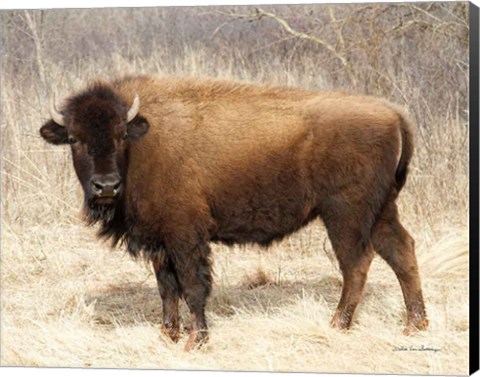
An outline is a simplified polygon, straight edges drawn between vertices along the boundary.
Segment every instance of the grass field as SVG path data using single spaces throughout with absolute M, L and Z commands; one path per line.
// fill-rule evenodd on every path
M 40 227 L 19 233 L 4 226 L 2 262 L 2 365 L 159 368 L 337 372 L 465 374 L 467 370 L 468 327 L 467 268 L 468 236 L 465 228 L 439 229 L 440 237 L 417 235 L 418 253 L 431 329 L 411 337 L 403 337 L 404 305 L 394 273 L 378 258 L 374 260 L 363 301 L 358 310 L 354 326 L 348 333 L 340 333 L 328 325 L 341 291 L 341 277 L 335 264 L 323 250 L 324 235 L 320 224 L 314 224 L 288 241 L 269 250 L 214 247 L 215 285 L 207 310 L 211 328 L 211 340 L 206 348 L 190 353 L 183 352 L 183 342 L 175 344 L 160 335 L 161 303 L 157 292 L 155 278 L 145 265 L 133 261 L 121 250 L 110 251 L 105 247 L 99 246 L 92 233 L 79 224 L 56 225 L 52 228 Z M 419 351 L 423 347 L 436 350 Z M 188 318 L 184 307 L 183 318 Z
M 430 71 L 406 60 L 400 62 L 407 75 L 395 76 L 388 61 L 377 67 L 388 80 L 378 81 L 367 91 L 388 97 L 406 106 L 416 119 L 416 150 L 407 183 L 398 200 L 402 221 L 414 237 L 430 326 L 428 330 L 406 338 L 402 333 L 405 323 L 405 309 L 399 285 L 391 269 L 379 258 L 374 259 L 363 300 L 357 311 L 351 331 L 339 332 L 328 325 L 341 293 L 342 277 L 320 220 L 272 248 L 213 246 L 214 288 L 207 309 L 211 334 L 208 346 L 190 353 L 183 352 L 185 337 L 176 345 L 160 334 L 161 303 L 150 266 L 132 260 L 122 249 L 113 250 L 95 238 L 95 230 L 84 227 L 80 217 L 82 194 L 73 172 L 69 149 L 45 145 L 37 131 L 48 116 L 49 97 L 54 90 L 59 98 L 83 86 L 88 79 L 128 72 L 222 77 L 321 89 L 338 85 L 332 76 L 316 72 L 317 57 L 327 60 L 322 52 L 295 45 L 298 56 L 284 59 L 277 50 L 252 58 L 246 46 L 239 46 L 236 56 L 187 41 L 181 52 L 169 45 L 146 55 L 135 50 L 141 30 L 138 12 L 128 39 L 121 34 L 113 40 L 120 47 L 118 53 L 104 56 L 92 49 L 102 42 L 101 38 L 87 48 L 66 31 L 54 32 L 52 24 L 68 28 L 72 21 L 89 25 L 97 20 L 86 17 L 87 13 L 47 14 L 14 12 L 2 15 L 5 42 L 1 89 L 1 169 L 2 187 L 1 252 L 1 366 L 58 366 L 339 372 L 431 374 L 466 374 L 468 370 L 468 139 L 465 64 L 456 61 L 459 71 L 452 83 L 438 75 L 452 76 L 453 69 L 446 66 L 435 72 L 438 81 L 430 79 L 433 90 L 411 77 L 428 77 Z M 465 52 L 437 25 L 432 32 L 431 56 L 438 52 L 435 64 L 447 64 L 455 53 L 462 57 Z M 431 20 L 447 16 L 425 6 L 412 14 Z M 72 54 L 90 48 L 95 59 L 80 59 Z M 63 34 L 64 60 L 56 57 L 55 47 Z M 116 13 L 106 20 L 119 25 L 127 13 Z M 448 84 L 459 93 L 447 98 Z M 334 19 L 348 16 L 338 7 Z M 393 37 L 384 46 L 401 42 Z M 187 322 L 187 311 L 182 306 L 182 318 Z M 380 85 L 394 84 L 391 92 Z M 432 102 L 430 90 L 439 93 Z M 177 14 L 176 25 L 185 25 Z M 46 22 L 55 16 L 59 24 Z M 451 15 L 459 6 L 451 4 Z M 267 31 L 278 31 L 272 23 Z M 24 39 L 31 44 L 12 43 Z M 323 8 L 314 11 L 323 17 Z M 376 85 L 386 92 L 375 92 Z

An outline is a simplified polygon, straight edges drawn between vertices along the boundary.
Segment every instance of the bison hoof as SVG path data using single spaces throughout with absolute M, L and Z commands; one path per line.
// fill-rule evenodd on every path
M 191 330 L 189 337 L 185 346 L 184 349 L 187 352 L 197 349 L 203 346 L 208 340 L 208 335 L 207 330 L 200 331 L 194 330 L 192 332 Z
M 167 336 L 174 342 L 177 343 L 180 337 L 180 333 L 178 325 L 174 325 L 173 323 L 166 323 L 162 328 L 162 333 Z
M 422 331 L 427 329 L 429 324 L 427 318 L 422 318 L 424 319 L 410 320 L 408 321 L 407 325 L 404 330 L 403 333 L 405 336 L 409 336 L 414 334 L 419 331 Z
M 336 329 L 341 330 L 345 330 L 349 329 L 350 325 L 350 318 L 343 313 L 337 311 L 333 317 L 331 321 L 331 326 Z

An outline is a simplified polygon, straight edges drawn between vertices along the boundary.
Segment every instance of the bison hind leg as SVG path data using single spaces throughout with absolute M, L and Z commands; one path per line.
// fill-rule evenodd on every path
M 364 245 L 360 242 L 352 240 L 353 238 L 348 237 L 341 242 L 337 240 L 331 242 L 336 254 L 343 277 L 343 286 L 340 300 L 331 322 L 332 326 L 339 329 L 348 329 L 351 324 L 355 310 L 359 303 L 362 297 L 364 288 L 367 278 L 368 271 L 374 254 L 372 248 Z
M 397 207 L 393 199 L 385 206 L 381 216 L 375 225 L 372 232 L 372 241 L 375 251 L 385 260 L 395 273 L 400 284 L 402 291 L 407 311 L 407 325 L 404 331 L 404 335 L 409 335 L 417 330 L 422 330 L 428 328 L 428 321 L 424 303 L 414 245 L 414 240 L 401 224 L 398 218 Z
M 365 221 L 366 218 L 364 209 L 355 208 L 336 202 L 328 211 L 324 210 L 322 216 L 343 277 L 343 286 L 340 300 L 334 316 L 331 323 L 333 327 L 340 329 L 346 329 L 350 327 L 355 310 L 361 300 L 368 273 L 374 253 L 369 240 L 370 230 L 367 226 L 370 221 Z

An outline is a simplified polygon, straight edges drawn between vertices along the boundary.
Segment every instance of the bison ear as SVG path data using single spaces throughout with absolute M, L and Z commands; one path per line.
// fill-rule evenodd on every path
M 137 140 L 143 137 L 148 131 L 150 127 L 150 126 L 147 120 L 143 117 L 139 115 L 137 115 L 129 124 L 128 122 L 127 128 L 128 138 L 131 140 Z
M 50 143 L 55 145 L 64 144 L 68 143 L 68 134 L 66 128 L 57 124 L 52 120 L 47 121 L 40 129 L 40 134 L 43 139 Z

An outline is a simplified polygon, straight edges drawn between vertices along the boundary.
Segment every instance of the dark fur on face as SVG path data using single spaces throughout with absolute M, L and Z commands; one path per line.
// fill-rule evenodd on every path
M 84 204 L 86 209 L 85 214 L 86 220 L 89 225 L 92 225 L 99 221 L 103 221 L 108 224 L 111 223 L 114 218 L 117 207 L 122 205 L 120 198 L 110 203 L 100 203 L 94 198 L 88 198 L 90 199 L 85 199 L 86 203 Z
M 75 170 L 84 191 L 84 212 L 86 221 L 90 226 L 100 221 L 103 226 L 100 234 L 107 235 L 113 223 L 120 223 L 118 215 L 123 213 L 124 198 L 122 185 L 115 197 L 99 197 L 92 189 L 92 180 L 94 175 L 101 176 L 112 175 L 119 176 L 122 183 L 126 178 L 129 143 L 139 139 L 148 131 L 149 125 L 145 118 L 138 114 L 133 120 L 127 123 L 127 114 L 129 107 L 109 84 L 97 82 L 86 90 L 67 99 L 66 103 L 62 110 L 65 122 L 65 127 L 58 124 L 51 120 L 45 123 L 40 130 L 40 134 L 44 139 L 53 144 L 70 144 Z

